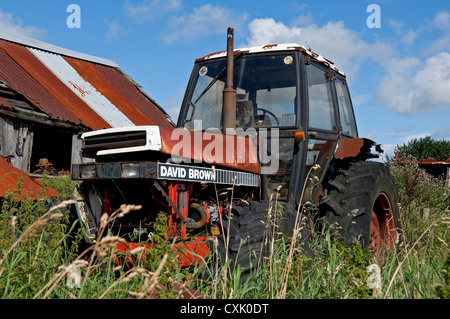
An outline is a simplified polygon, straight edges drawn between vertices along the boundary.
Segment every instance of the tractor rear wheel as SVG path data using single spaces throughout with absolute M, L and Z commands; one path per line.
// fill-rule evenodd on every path
M 375 259 L 382 263 L 384 259 L 384 251 L 395 249 L 399 240 L 401 230 L 397 191 L 394 184 L 394 179 L 386 165 L 376 162 L 357 162 L 349 164 L 346 168 L 338 170 L 336 176 L 326 183 L 325 187 L 328 191 L 328 195 L 321 206 L 321 220 L 324 225 L 329 228 L 331 233 L 343 238 L 346 245 L 350 245 L 356 240 L 361 240 L 363 247 L 372 249 Z

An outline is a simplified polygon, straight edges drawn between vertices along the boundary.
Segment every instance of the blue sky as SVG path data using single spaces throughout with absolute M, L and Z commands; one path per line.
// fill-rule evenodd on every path
M 429 135 L 438 140 L 450 140 L 450 2 L 437 0 L 419 1 L 394 0 L 374 1 L 353 0 L 327 1 L 261 1 L 132 0 L 97 1 L 77 0 L 66 1 L 0 0 L 0 30 L 26 36 L 69 49 L 115 61 L 127 73 L 170 114 L 175 122 L 195 58 L 226 49 L 226 29 L 229 25 L 235 29 L 235 47 L 273 43 L 292 42 L 310 46 L 314 51 L 335 62 L 347 75 L 355 109 L 360 136 L 371 138 L 381 145 L 391 157 L 394 147 L 412 139 Z M 66 22 L 71 13 L 66 10 L 70 4 L 77 4 L 81 10 L 81 28 L 69 28 Z M 377 4 L 380 9 L 380 28 L 368 28 L 367 19 L 373 12 L 366 12 L 369 4 Z

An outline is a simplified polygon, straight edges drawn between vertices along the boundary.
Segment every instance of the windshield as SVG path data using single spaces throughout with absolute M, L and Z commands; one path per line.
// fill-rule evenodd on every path
M 235 58 L 233 85 L 237 93 L 236 109 L 237 127 L 283 127 L 294 126 L 296 122 L 295 102 L 296 96 L 296 81 L 295 60 L 293 55 L 284 53 L 276 55 L 245 56 Z M 226 60 L 206 62 L 199 65 L 194 79 L 195 84 L 186 114 L 185 118 L 181 125 L 190 130 L 194 130 L 194 121 L 201 121 L 202 130 L 210 128 L 222 128 L 222 93 L 226 84 Z

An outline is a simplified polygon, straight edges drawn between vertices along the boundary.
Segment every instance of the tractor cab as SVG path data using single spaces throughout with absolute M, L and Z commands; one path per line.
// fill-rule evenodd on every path
M 297 44 L 280 44 L 234 50 L 232 63 L 233 71 L 232 84 L 236 93 L 235 106 L 231 111 L 235 117 L 235 134 L 251 135 L 264 133 L 265 139 L 252 137 L 256 147 L 259 148 L 261 171 L 261 192 L 263 199 L 275 194 L 281 200 L 299 202 L 302 186 L 309 171 L 314 165 L 311 182 L 307 184 L 303 199 L 311 201 L 321 181 L 339 139 L 358 136 L 353 109 L 344 74 L 335 67 L 333 63 Z M 223 92 L 227 84 L 227 55 L 225 51 L 208 55 L 196 60 L 184 99 L 177 126 L 184 129 L 205 131 L 218 130 L 225 132 L 223 125 Z M 270 157 L 270 162 L 264 161 L 262 157 Z M 261 147 L 265 147 L 265 151 L 261 152 Z

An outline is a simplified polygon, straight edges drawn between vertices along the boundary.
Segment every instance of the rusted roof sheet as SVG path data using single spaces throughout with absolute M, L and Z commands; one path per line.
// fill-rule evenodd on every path
M 0 197 L 5 197 L 7 193 L 13 192 L 16 188 L 18 184 L 19 179 L 22 178 L 23 182 L 22 190 L 22 194 L 17 198 L 22 199 L 25 197 L 36 199 L 41 196 L 42 185 L 37 179 L 30 177 L 24 172 L 15 167 L 8 163 L 5 159 L 0 156 Z M 57 191 L 50 187 L 46 187 L 46 197 L 57 197 L 58 195 Z
M 112 127 L 120 127 L 134 125 L 125 115 L 118 110 L 116 106 L 107 99 L 88 82 L 81 78 L 77 72 L 64 60 L 62 56 L 52 53 L 32 48 L 28 49 L 68 87 L 74 93 L 93 109 L 103 119 Z
M 167 115 L 159 110 L 158 106 L 144 96 L 133 83 L 128 80 L 119 70 L 103 65 L 91 63 L 81 60 L 69 57 L 63 57 L 78 73 L 85 81 L 90 83 L 104 96 L 110 101 L 114 101 L 118 109 L 125 115 L 136 125 L 140 125 L 159 124 L 167 122 Z
M 5 107 L 9 109 L 13 109 L 13 106 L 7 101 L 1 97 L 0 98 L 0 106 L 1 106 Z
M 51 118 L 65 120 L 77 124 L 82 124 L 93 129 L 99 129 L 108 127 L 110 126 L 85 103 L 79 98 L 31 53 L 26 47 L 6 41 L 0 40 L 0 80 L 4 81 L 9 87 L 25 96 L 30 102 L 50 116 Z
M 450 166 L 450 158 L 444 161 L 439 161 L 432 158 L 428 158 L 430 159 L 423 159 L 417 160 L 418 165 L 419 164 L 423 164 L 428 165 L 426 164 L 433 165 L 443 165 Z
M 166 112 L 150 98 L 126 75 L 111 61 L 93 57 L 60 48 L 37 41 L 18 39 L 16 42 L 12 36 L 6 37 L 0 31 L 0 81 L 4 81 L 9 87 L 26 97 L 32 104 L 47 114 L 52 118 L 82 125 L 94 130 L 112 127 L 120 127 L 134 125 L 158 125 L 162 127 L 174 127 L 174 123 L 170 119 Z M 103 60 L 109 63 L 102 64 Z

